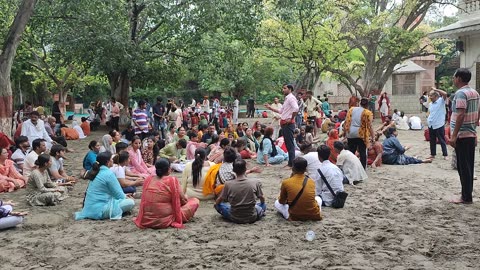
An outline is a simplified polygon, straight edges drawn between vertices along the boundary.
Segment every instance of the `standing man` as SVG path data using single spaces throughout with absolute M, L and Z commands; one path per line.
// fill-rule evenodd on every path
M 351 107 L 348 112 L 346 118 L 344 126 L 344 131 L 346 135 L 348 143 L 348 147 L 351 152 L 355 154 L 358 151 L 360 155 L 360 160 L 364 169 L 366 168 L 367 162 L 367 150 L 370 143 L 374 141 L 374 135 L 375 133 L 372 126 L 373 116 L 372 112 L 368 111 L 368 98 L 362 98 L 360 102 L 361 107 Z
M 455 72 L 453 79 L 453 83 L 458 89 L 455 93 L 452 104 L 452 113 L 450 125 L 452 132 L 450 141 L 450 145 L 455 148 L 457 163 L 457 168 L 459 175 L 462 188 L 461 194 L 461 198 L 450 201 L 453 203 L 472 204 L 473 181 L 475 149 L 477 143 L 476 128 L 479 122 L 480 112 L 480 105 L 479 107 L 480 98 L 478 92 L 470 87 L 468 84 L 471 79 L 471 73 L 468 69 L 460 68 Z
M 204 101 L 203 99 L 202 106 L 203 112 L 206 112 L 208 115 L 210 112 L 210 102 L 208 98 L 208 96 L 204 96 Z
M 368 108 L 372 113 L 375 119 L 375 108 L 377 101 L 377 96 L 374 94 L 370 93 L 369 96 L 369 104 Z
M 132 120 L 134 124 L 135 130 L 135 135 L 140 136 L 142 140 L 148 136 L 149 132 L 149 121 L 148 114 L 146 108 L 147 106 L 146 101 L 142 100 L 138 102 L 138 108 L 133 111 Z
M 306 97 L 304 103 L 305 103 L 305 107 L 307 110 L 308 119 L 312 121 L 313 121 L 313 125 L 315 128 L 316 124 L 316 120 L 319 116 L 318 112 L 318 108 L 322 108 L 322 102 L 314 97 L 313 96 L 313 92 L 311 91 L 307 91 L 306 93 Z M 298 114 L 300 114 L 304 111 L 300 111 L 300 113 Z
M 297 95 L 297 101 L 298 109 L 295 120 L 296 124 L 296 127 L 299 128 L 301 127 L 303 123 L 304 113 L 305 108 L 304 95 L 302 92 L 298 92 Z
M 436 154 L 436 150 L 437 138 L 441 144 L 442 153 L 445 160 L 447 157 L 447 149 L 445 139 L 445 129 L 446 109 L 445 102 L 447 94 L 446 92 L 438 89 L 432 88 L 429 95 L 431 101 L 429 107 L 429 115 L 427 121 L 429 131 L 430 139 L 430 146 L 431 158 L 435 158 Z
M 235 97 L 235 99 L 233 105 L 233 122 L 236 126 L 238 124 L 238 120 L 239 106 L 239 102 L 238 97 Z
M 272 119 L 271 126 L 273 127 L 274 131 L 273 136 L 272 134 L 272 139 L 275 140 L 277 139 L 279 135 L 280 125 L 280 120 L 281 118 L 279 113 L 273 112 L 272 113 Z M 279 102 L 279 98 L 277 97 L 274 98 L 274 102 L 275 103 L 271 104 L 272 108 L 273 108 L 278 111 L 282 108 L 282 104 Z
M 254 118 L 255 106 L 255 102 L 253 98 L 254 97 L 250 97 L 247 101 L 247 118 L 252 117 L 250 118 Z
M 161 130 L 162 138 L 165 138 L 165 125 L 162 125 L 163 120 L 164 122 L 165 107 L 162 102 L 163 100 L 159 95 L 156 99 L 156 104 L 152 107 L 154 119 L 154 130 L 156 131 Z
M 293 90 L 293 86 L 289 84 L 284 84 L 282 89 L 285 96 L 284 105 L 278 110 L 273 107 L 269 104 L 265 104 L 265 107 L 271 110 L 280 114 L 280 123 L 282 132 L 287 149 L 289 158 L 287 166 L 291 169 L 293 160 L 295 157 L 295 152 L 294 137 L 293 137 L 295 126 L 295 118 L 299 111 L 299 107 L 296 99 L 294 95 L 292 94 Z

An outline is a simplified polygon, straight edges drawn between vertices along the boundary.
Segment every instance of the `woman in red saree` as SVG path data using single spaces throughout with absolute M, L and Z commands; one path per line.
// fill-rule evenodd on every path
M 196 198 L 187 198 L 182 191 L 180 184 L 177 178 L 173 176 L 168 176 L 171 172 L 170 163 L 167 159 L 161 158 L 155 163 L 156 172 L 156 176 L 149 176 L 144 183 L 139 212 L 134 221 L 138 228 L 152 228 L 156 229 L 172 227 L 177 228 L 184 228 L 183 223 L 188 221 L 192 218 L 199 206 L 199 200 Z

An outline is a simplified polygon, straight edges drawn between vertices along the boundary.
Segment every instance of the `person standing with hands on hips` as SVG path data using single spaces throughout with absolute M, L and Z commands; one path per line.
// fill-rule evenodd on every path
M 293 133 L 294 135 L 295 123 L 295 118 L 298 113 L 299 108 L 297 100 L 293 94 L 293 86 L 289 84 L 284 84 L 282 88 L 285 98 L 283 106 L 279 109 L 274 109 L 269 103 L 265 104 L 265 107 L 271 110 L 280 114 L 280 123 L 282 132 L 288 153 L 289 158 L 287 167 L 290 169 L 292 168 L 292 163 L 295 157 L 295 147 Z
M 449 201 L 458 204 L 473 204 L 472 195 L 473 189 L 474 167 L 475 148 L 477 144 L 476 126 L 478 125 L 480 116 L 480 97 L 477 91 L 468 85 L 471 79 L 471 72 L 465 68 L 458 68 L 453 77 L 453 83 L 458 89 L 455 93 L 452 104 L 452 112 L 450 126 L 452 133 L 450 141 L 450 145 L 455 148 L 457 164 L 457 168 L 462 188 L 461 193 L 461 198 Z

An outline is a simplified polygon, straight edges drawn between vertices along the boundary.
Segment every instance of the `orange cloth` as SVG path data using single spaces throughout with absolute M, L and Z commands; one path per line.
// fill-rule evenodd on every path
M 83 131 L 85 136 L 89 136 L 91 132 L 90 127 L 90 125 L 88 121 L 84 121 L 86 122 L 82 122 L 80 126 L 81 127 Z
M 380 154 L 380 156 L 383 152 L 383 147 L 381 143 L 377 141 L 367 149 L 367 163 L 368 165 L 372 165 L 373 161 L 375 160 L 378 154 Z M 376 163 L 375 165 L 378 167 L 380 167 L 382 163 L 382 158 L 379 158 Z
M 330 149 L 330 152 L 329 161 L 333 163 L 334 164 L 336 164 L 338 154 L 334 149 L 334 142 L 339 141 L 339 137 L 338 130 L 334 129 L 333 129 L 329 132 L 328 137 L 328 138 L 325 143 Z
M 360 118 L 361 126 L 358 132 L 359 132 L 359 136 L 364 142 L 367 148 L 367 150 L 370 144 L 370 135 L 371 127 L 373 119 L 373 113 L 367 109 L 364 109 L 361 115 L 361 120 Z M 348 134 L 352 121 L 352 115 L 353 109 L 358 107 L 352 107 L 348 111 L 344 125 L 344 134 Z
M 77 131 L 75 129 L 71 128 L 64 127 L 62 128 L 61 129 L 61 133 L 63 137 L 67 140 L 77 140 L 79 139 L 79 135 Z
M 143 188 L 139 212 L 138 216 L 134 220 L 135 224 L 140 228 L 157 228 L 155 229 L 172 227 L 177 228 L 184 228 L 183 223 L 191 219 L 199 206 L 199 200 L 196 198 L 192 198 L 186 199 L 181 189 L 178 179 L 172 176 L 165 176 L 159 179 L 157 176 L 150 176 L 145 181 Z
M 211 166 L 207 173 L 205 177 L 205 181 L 203 187 L 203 194 L 206 196 L 214 193 L 215 192 L 217 194 L 215 191 L 215 181 L 221 165 L 222 165 L 222 163 L 218 163 Z
M 6 161 L 5 159 L 5 165 L 0 165 L 0 192 L 10 192 L 14 190 L 15 186 L 13 183 L 6 181 L 6 178 L 13 178 L 20 186 L 21 187 L 25 187 L 25 186 L 27 182 L 25 178 L 16 170 L 14 166 L 14 162 L 11 160 L 7 159 Z

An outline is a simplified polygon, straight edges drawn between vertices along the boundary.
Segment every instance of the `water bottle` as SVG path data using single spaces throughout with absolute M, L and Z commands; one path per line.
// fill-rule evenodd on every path
M 315 237 L 315 235 L 314 231 L 310 230 L 308 232 L 307 230 L 305 237 L 307 241 L 313 241 Z

